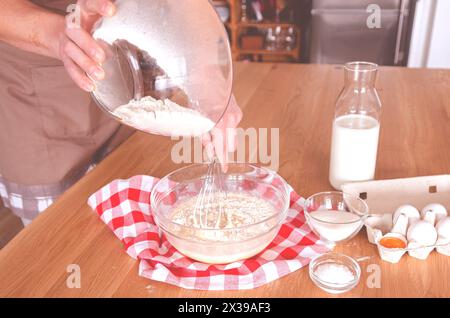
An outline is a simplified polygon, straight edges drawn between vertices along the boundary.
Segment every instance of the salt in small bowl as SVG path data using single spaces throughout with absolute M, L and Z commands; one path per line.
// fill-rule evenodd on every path
M 317 286 L 323 290 L 328 293 L 335 294 L 339 294 L 347 292 L 354 288 L 359 282 L 361 275 L 361 270 L 360 266 L 357 261 L 350 257 L 343 254 L 333 252 L 329 252 L 317 257 L 310 262 L 309 267 L 309 273 L 310 277 L 315 284 Z M 319 267 L 328 264 L 334 264 L 344 266 L 353 274 L 354 278 L 344 283 L 338 282 L 326 281 L 319 276 L 316 272 Z

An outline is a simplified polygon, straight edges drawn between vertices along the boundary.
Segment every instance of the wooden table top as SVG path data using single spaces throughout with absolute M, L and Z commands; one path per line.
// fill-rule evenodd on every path
M 70 189 L 53 205 L 0 251 L 0 297 L 248 297 L 330 297 L 313 284 L 305 267 L 272 283 L 251 291 L 214 292 L 190 291 L 138 277 L 138 263 L 124 252 L 121 243 L 86 204 L 89 195 L 111 180 L 145 174 L 161 177 L 178 167 L 170 160 L 171 145 L 175 142 L 167 138 L 136 133 L 127 141 Z M 265 64 L 237 63 L 235 75 L 235 95 L 244 112 L 242 127 L 280 127 L 280 174 L 303 196 L 331 189 L 328 180 L 329 153 L 335 100 L 343 84 L 343 71 L 341 67 L 320 65 Z M 385 179 L 450 173 L 450 71 L 385 67 L 380 70 L 377 86 L 383 105 L 382 124 L 376 178 Z M 396 265 L 380 261 L 375 246 L 368 243 L 364 231 L 351 241 L 337 245 L 336 250 L 354 257 L 370 256 L 369 260 L 362 262 L 362 276 L 360 284 L 352 291 L 341 296 L 350 297 L 450 297 L 449 275 L 450 271 L 450 258 L 433 252 L 425 262 L 406 256 Z M 81 271 L 81 289 L 71 289 L 66 286 L 68 264 L 79 264 Z M 381 269 L 381 288 L 370 288 L 366 282 L 370 275 L 367 271 L 368 264 L 378 264 Z

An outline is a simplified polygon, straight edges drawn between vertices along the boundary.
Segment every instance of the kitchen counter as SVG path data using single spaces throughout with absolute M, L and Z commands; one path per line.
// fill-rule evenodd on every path
M 330 296 L 312 284 L 306 267 L 256 290 L 219 292 L 191 291 L 138 277 L 138 262 L 126 254 L 121 243 L 86 204 L 88 196 L 111 180 L 145 174 L 161 177 L 179 167 L 170 160 L 171 147 L 175 142 L 168 138 L 136 133 L 70 189 L 53 205 L 0 251 L 0 297 L 245 297 L 323 297 Z M 235 67 L 235 94 L 244 112 L 242 127 L 280 127 L 280 173 L 299 194 L 306 197 L 316 192 L 331 190 L 328 180 L 329 153 L 335 100 L 344 83 L 342 67 L 326 65 L 261 64 L 237 63 Z M 388 67 L 380 70 L 377 87 L 383 104 L 383 109 L 376 178 L 382 179 L 450 173 L 450 70 L 407 69 Z M 425 262 L 405 255 L 397 265 L 380 261 L 375 245 L 369 244 L 363 231 L 352 240 L 338 245 L 335 250 L 356 257 L 370 257 L 362 263 L 362 278 L 357 288 L 341 296 L 355 297 L 450 297 L 450 287 L 447 275 L 450 271 L 450 258 L 433 252 Z M 65 283 L 70 274 L 67 270 L 69 264 L 79 264 L 81 272 L 81 288 L 69 289 Z M 372 288 L 373 268 L 370 264 L 379 264 L 381 288 Z

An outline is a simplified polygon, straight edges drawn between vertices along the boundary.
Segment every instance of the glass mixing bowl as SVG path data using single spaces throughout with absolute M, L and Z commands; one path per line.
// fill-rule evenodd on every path
M 157 100 L 169 100 L 177 105 L 199 113 L 213 124 L 204 126 L 203 130 L 192 124 L 193 135 L 199 135 L 207 132 L 221 119 L 229 103 L 232 87 L 232 61 L 229 40 L 224 26 L 210 2 L 205 0 L 116 0 L 117 11 L 114 16 L 100 19 L 93 28 L 92 35 L 106 52 L 106 59 L 102 66 L 107 74 L 104 80 L 94 82 L 96 88 L 92 94 L 94 99 L 100 107 L 115 118 L 125 124 L 146 132 L 169 135 L 170 131 L 161 133 L 143 125 L 124 120 L 114 111 L 119 107 L 127 104 L 132 100 L 137 101 L 149 96 Z
M 227 264 L 236 261 L 249 258 L 263 251 L 274 239 L 287 216 L 290 199 L 288 186 L 281 176 L 270 170 L 248 164 L 230 164 L 227 172 L 223 176 L 228 194 L 233 193 L 239 193 L 262 198 L 273 207 L 274 213 L 265 219 L 254 223 L 239 227 L 217 229 L 213 228 L 203 229 L 196 227 L 182 225 L 173 221 L 171 215 L 174 209 L 180 204 L 198 195 L 208 169 L 208 164 L 195 164 L 175 171 L 160 180 L 155 186 L 151 194 L 151 203 L 152 211 L 155 221 L 170 243 L 181 253 L 197 261 L 213 264 Z

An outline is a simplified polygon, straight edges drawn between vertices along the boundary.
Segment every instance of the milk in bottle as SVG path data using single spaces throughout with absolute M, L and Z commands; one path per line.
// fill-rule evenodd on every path
M 377 68 L 376 64 L 365 62 L 352 62 L 345 65 L 345 86 L 340 95 L 336 104 L 335 118 L 333 123 L 329 178 L 331 185 L 336 189 L 340 190 L 343 183 L 370 180 L 374 178 L 375 172 L 380 126 L 380 118 L 381 104 L 375 89 L 375 84 Z

